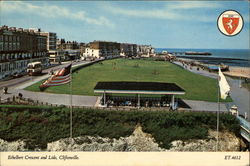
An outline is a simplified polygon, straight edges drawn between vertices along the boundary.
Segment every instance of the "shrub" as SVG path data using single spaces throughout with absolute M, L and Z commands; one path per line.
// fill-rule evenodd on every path
M 128 112 L 118 111 L 113 111 L 89 109 L 73 109 L 73 135 L 74 137 L 86 135 L 114 138 L 124 137 L 131 135 L 135 127 L 138 123 L 141 124 L 143 131 L 151 134 L 159 144 L 161 147 L 170 148 L 171 141 L 176 140 L 201 139 L 206 138 L 208 134 L 208 129 L 216 129 L 216 114 L 203 112 L 182 112 L 184 113 L 157 111 L 152 112 L 132 111 Z M 56 140 L 69 137 L 70 121 L 70 113 L 68 108 L 58 107 L 60 108 L 20 107 L 17 110 L 12 107 L 8 107 L 0 109 L 0 138 L 9 141 L 14 141 L 18 139 L 28 140 L 27 147 L 31 150 L 37 148 L 46 148 L 48 142 L 56 141 Z M 233 132 L 237 135 L 239 135 L 239 122 L 234 116 L 227 114 L 220 114 L 220 124 L 221 130 L 228 130 Z

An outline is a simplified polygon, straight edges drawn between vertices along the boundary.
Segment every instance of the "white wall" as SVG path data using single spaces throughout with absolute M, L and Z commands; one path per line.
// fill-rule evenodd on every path
M 94 49 L 86 48 L 85 51 L 86 52 L 82 55 L 85 57 L 92 57 L 99 58 L 100 57 L 99 50 L 100 49 Z

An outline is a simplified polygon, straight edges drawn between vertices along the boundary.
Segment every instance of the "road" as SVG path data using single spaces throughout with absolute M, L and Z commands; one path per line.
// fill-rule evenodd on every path
M 56 71 L 70 64 L 70 62 L 64 64 L 52 67 L 43 71 L 44 74 L 41 76 L 23 76 L 23 77 L 1 82 L 0 87 L 8 86 L 8 94 L 3 94 L 2 92 L 0 96 L 2 101 L 9 97 L 16 96 L 19 94 L 17 93 L 22 93 L 24 98 L 29 98 L 34 100 L 38 100 L 41 102 L 60 105 L 60 104 L 69 105 L 70 105 L 70 95 L 62 94 L 41 93 L 39 92 L 32 92 L 24 90 L 23 89 L 37 82 L 45 79 L 49 77 L 50 75 L 48 74 L 50 70 Z M 73 101 L 73 106 L 94 106 L 97 100 L 97 96 L 86 96 L 72 95 Z M 78 62 L 73 62 L 73 67 L 81 65 L 88 63 L 90 63 L 90 61 L 82 61 Z
M 24 76 L 23 76 L 19 78 L 12 79 L 5 81 L 0 81 L 0 89 L 1 89 L 6 86 L 10 88 L 11 87 L 16 87 L 14 86 L 19 85 L 28 81 L 32 81 L 34 79 L 38 79 L 42 77 L 42 76 L 30 76 L 26 75 Z M 68 63 L 65 63 L 61 65 L 53 66 L 47 69 L 43 70 L 43 76 L 44 76 L 48 74 L 51 70 L 55 71 L 64 67 L 70 64 L 70 62 L 66 62 Z M 82 61 L 78 62 L 73 62 L 73 65 L 76 65 L 88 63 L 90 61 Z

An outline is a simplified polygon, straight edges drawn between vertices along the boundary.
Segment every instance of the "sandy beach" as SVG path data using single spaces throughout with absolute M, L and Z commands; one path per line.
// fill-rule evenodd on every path
M 250 68 L 248 67 L 231 67 L 230 65 L 229 71 L 223 72 L 225 75 L 239 77 L 250 78 Z

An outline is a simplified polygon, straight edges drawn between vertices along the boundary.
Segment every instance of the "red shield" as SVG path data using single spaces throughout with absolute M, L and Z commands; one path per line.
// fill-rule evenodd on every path
M 227 15 L 225 17 L 224 15 L 222 19 L 223 25 L 225 29 L 228 34 L 232 34 L 236 29 L 238 27 L 239 21 L 239 17 L 235 17 L 233 14 L 233 16 Z

